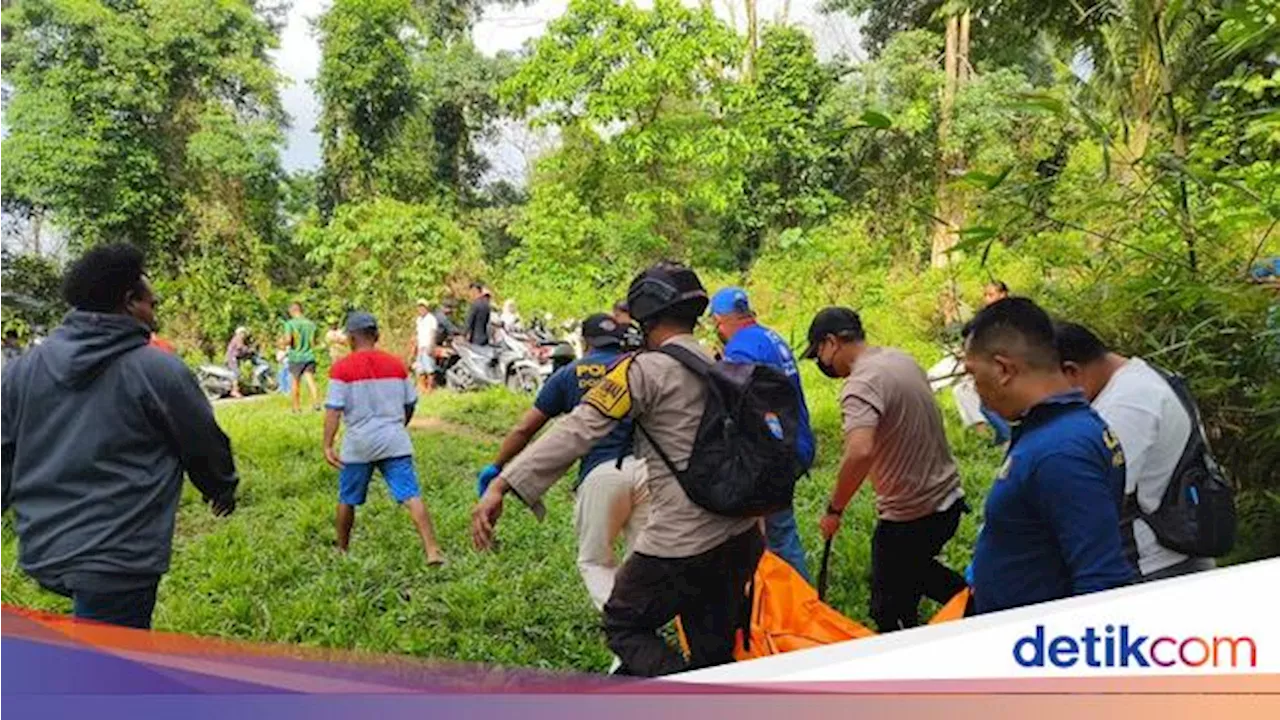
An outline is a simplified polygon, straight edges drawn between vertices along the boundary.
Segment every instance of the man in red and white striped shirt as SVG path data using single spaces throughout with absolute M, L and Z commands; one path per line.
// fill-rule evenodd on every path
M 412 456 L 412 443 L 405 427 L 412 417 L 417 399 L 413 381 L 401 359 L 376 348 L 379 335 L 375 317 L 363 311 L 349 314 L 346 329 L 353 352 L 333 365 L 330 371 L 330 383 L 325 405 L 324 450 L 326 460 L 339 471 L 339 501 L 336 514 L 337 543 L 341 552 L 347 550 L 355 517 L 355 507 L 364 503 L 374 469 L 381 473 L 393 498 L 408 510 L 421 538 L 429 565 L 443 564 L 444 558 L 435 537 L 430 517 L 421 497 Z M 340 453 L 333 448 L 340 422 L 345 422 L 346 428 Z

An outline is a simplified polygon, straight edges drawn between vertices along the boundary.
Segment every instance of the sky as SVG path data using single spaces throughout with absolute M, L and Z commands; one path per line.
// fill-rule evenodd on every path
M 316 169 L 320 163 L 320 143 L 315 131 L 318 107 L 311 85 L 319 66 L 320 51 L 312 29 L 312 21 L 327 9 L 331 0 L 294 0 L 281 36 L 281 46 L 274 54 L 275 63 L 291 83 L 282 91 L 282 101 L 292 120 L 282 161 L 286 169 Z M 529 4 L 505 8 L 498 4 L 490 5 L 472 31 L 477 48 L 490 56 L 502 51 L 515 51 L 543 32 L 547 24 L 565 11 L 568 0 L 536 0 Z M 792 23 L 808 30 L 815 39 L 819 53 L 824 59 L 840 54 L 854 59 L 862 57 L 857 23 L 844 14 L 824 15 L 818 11 L 820 0 L 758 0 L 761 21 L 777 21 L 786 6 Z M 497 139 L 482 149 L 492 162 L 497 176 L 515 180 L 523 179 L 533 156 L 547 145 L 546 137 L 531 136 L 520 123 L 508 122 L 501 126 Z M 742 1 L 712 0 L 718 15 L 740 29 L 744 18 Z

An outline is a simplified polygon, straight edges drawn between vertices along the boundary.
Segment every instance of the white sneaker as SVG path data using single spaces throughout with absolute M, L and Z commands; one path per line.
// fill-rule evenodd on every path
M 621 660 L 617 656 L 613 656 L 608 672 L 608 674 L 612 675 L 616 673 L 621 666 Z

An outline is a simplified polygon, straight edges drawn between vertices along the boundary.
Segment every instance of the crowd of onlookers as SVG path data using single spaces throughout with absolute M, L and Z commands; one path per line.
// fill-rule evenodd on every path
M 580 324 L 585 353 L 555 372 L 476 478 L 479 501 L 472 514 L 472 541 L 479 550 L 491 549 L 507 493 L 541 514 L 545 492 L 580 459 L 574 486 L 578 565 L 621 673 L 652 675 L 728 662 L 749 601 L 745 588 L 765 547 L 810 578 L 795 511 L 788 506 L 755 518 L 718 515 L 690 499 L 681 475 L 699 449 L 701 420 L 711 391 L 703 363 L 747 363 L 770 368 L 791 383 L 802 410 L 793 431 L 797 468 L 813 466 L 817 452 L 797 362 L 810 359 L 825 376 L 839 381 L 843 441 L 827 506 L 816 522 L 824 541 L 838 534 L 853 496 L 869 480 L 878 516 L 871 534 L 870 616 L 881 633 L 916 625 L 922 597 L 944 602 L 970 587 L 973 613 L 996 611 L 1213 567 L 1212 557 L 1173 537 L 1179 529 L 1166 505 L 1187 502 L 1188 473 L 1217 473 L 1186 386 L 1142 358 L 1121 356 L 1085 326 L 1054 320 L 1034 302 L 992 282 L 983 308 L 962 328 L 963 343 L 951 368 L 927 374 L 909 353 L 874 344 L 855 309 L 831 306 L 814 315 L 799 359 L 780 335 L 761 323 L 745 289 L 730 287 L 708 295 L 693 269 L 661 262 L 636 276 L 624 301 Z M 94 247 L 67 269 L 62 291 L 73 309 L 42 345 L 12 356 L 6 335 L 3 392 L 4 509 L 13 508 L 22 568 L 44 587 L 72 598 L 76 617 L 149 628 L 159 579 L 168 568 L 181 479 L 185 472 L 218 516 L 235 511 L 238 480 L 231 446 L 190 372 L 176 357 L 153 346 L 156 304 L 139 251 L 126 244 Z M 409 362 L 380 348 L 380 322 L 367 312 L 351 312 L 323 337 L 333 357 L 324 401 L 323 457 L 338 471 L 337 547 L 345 552 L 375 469 L 407 511 L 431 565 L 445 562 L 417 481 L 408 432 L 419 391 L 429 391 L 442 337 L 458 334 L 481 346 L 490 342 L 491 294 L 477 282 L 465 322 L 456 326 L 450 309 L 419 300 Z M 986 498 L 966 498 L 935 395 L 940 374 L 951 374 L 962 416 L 989 426 L 1008 451 Z M 304 382 L 317 409 L 321 407 L 315 382 L 317 326 L 295 302 L 282 334 L 296 412 Z M 972 503 L 983 507 L 983 523 L 969 569 L 950 568 L 937 558 Z M 723 348 L 716 359 L 693 335 L 707 309 Z M 661 631 L 678 615 L 689 654 L 669 646 Z M 227 363 L 238 362 L 247 338 L 238 329 L 227 350 Z M 506 304 L 498 322 L 518 324 L 514 304 Z M 621 537 L 626 549 L 620 562 L 613 545 Z

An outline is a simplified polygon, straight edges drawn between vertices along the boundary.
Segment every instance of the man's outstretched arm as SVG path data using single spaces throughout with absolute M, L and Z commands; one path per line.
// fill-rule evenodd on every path
M 537 434 L 551 418 L 536 406 L 527 410 L 524 414 L 503 439 L 494 463 L 499 468 L 504 467 L 523 452 Z
M 212 406 L 201 390 L 194 376 L 184 366 L 157 372 L 158 413 L 166 433 L 174 444 L 189 478 L 219 515 L 229 514 L 235 508 L 235 491 L 239 483 L 229 439 L 217 423 Z
M 583 404 L 558 421 L 555 426 L 522 452 L 512 461 L 488 487 L 473 513 L 473 543 L 480 550 L 492 548 L 494 528 L 501 513 L 503 497 L 508 492 L 512 492 L 527 506 L 540 516 L 542 512 L 541 498 L 566 471 L 598 441 L 608 435 L 621 420 L 604 415 L 588 404 Z
M 615 366 L 584 398 L 583 402 L 562 418 L 555 426 L 515 458 L 488 487 L 473 513 L 473 542 L 479 550 L 492 547 L 494 527 L 502 511 L 502 498 L 508 491 L 513 492 L 537 514 L 542 512 L 541 497 L 562 476 L 572 463 L 586 453 L 592 445 L 609 434 L 621 421 L 638 412 L 643 404 L 644 373 L 638 372 L 631 376 L 632 362 L 630 358 Z
M 550 487 L 580 458 L 597 442 L 607 436 L 620 420 L 603 415 L 589 405 L 583 404 L 557 422 L 551 430 L 528 447 L 503 470 L 498 478 L 528 505 L 535 505 Z

